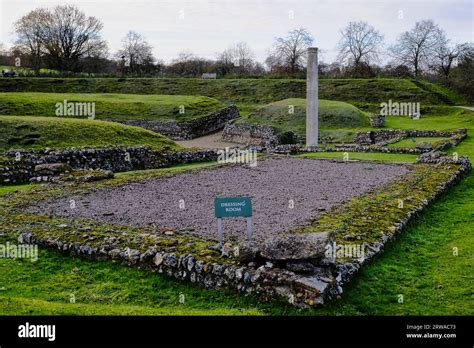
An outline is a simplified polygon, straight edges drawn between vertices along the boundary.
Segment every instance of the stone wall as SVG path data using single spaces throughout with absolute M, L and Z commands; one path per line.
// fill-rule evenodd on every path
M 130 147 L 119 147 L 89 148 L 73 148 L 61 150 L 27 150 L 11 151 L 6 153 L 7 160 L 0 164 L 0 184 L 22 183 L 36 181 L 47 181 L 51 178 L 60 174 L 78 170 L 103 170 L 115 172 L 119 172 L 167 167 L 174 164 L 217 160 L 219 154 L 214 150 L 184 151 L 176 151 L 170 152 L 153 150 L 144 146 Z
M 270 147 L 278 145 L 279 141 L 274 129 L 268 125 L 260 125 L 247 122 L 242 122 L 238 123 L 232 122 L 228 122 L 224 128 L 222 135 L 222 139 L 226 141 L 264 147 Z
M 385 121 L 385 117 L 384 115 L 376 114 L 370 114 L 369 117 L 371 127 L 376 128 L 382 128 L 384 125 Z
M 203 117 L 188 121 L 181 122 L 172 120 L 168 121 L 133 120 L 121 121 L 116 121 L 124 124 L 144 128 L 164 135 L 174 140 L 184 140 L 191 139 L 212 133 L 223 128 L 228 121 L 238 118 L 240 115 L 238 108 L 234 105 L 227 107 Z
M 78 243 L 73 232 L 74 242 L 65 236 L 61 237 L 44 235 L 40 237 L 31 231 L 23 231 L 18 238 L 19 243 L 34 244 L 89 258 L 100 259 L 108 258 L 132 266 L 144 267 L 178 279 L 192 282 L 213 289 L 229 288 L 245 293 L 254 294 L 266 300 L 278 298 L 299 306 L 317 306 L 323 304 L 326 299 L 340 295 L 347 284 L 361 267 L 383 251 L 385 245 L 391 240 L 420 212 L 434 200 L 454 184 L 471 169 L 471 164 L 466 157 L 455 159 L 450 156 L 430 154 L 421 156 L 420 163 L 454 163 L 460 166 L 446 181 L 439 183 L 434 191 L 418 205 L 411 208 L 404 217 L 384 232 L 378 240 L 363 243 L 365 254 L 359 258 L 333 260 L 329 264 L 326 259 L 314 258 L 322 255 L 329 240 L 327 233 L 313 233 L 297 234 L 268 241 L 262 249 L 256 252 L 260 255 L 258 260 L 254 257 L 247 260 L 245 254 L 254 252 L 241 248 L 239 260 L 213 262 L 197 258 L 190 254 L 179 254 L 173 251 L 159 250 L 156 246 L 141 247 L 141 241 L 152 239 L 151 235 L 144 233 L 139 235 L 122 233 L 120 238 L 129 238 L 142 250 L 132 249 L 124 245 L 130 245 L 126 240 L 121 246 L 116 244 L 117 238 L 106 235 L 101 237 L 94 235 L 94 247 L 90 244 L 87 232 L 81 232 L 83 240 Z
M 19 235 L 18 242 L 24 244 L 32 244 L 55 249 L 74 255 L 95 259 L 112 259 L 127 265 L 150 269 L 177 279 L 192 282 L 211 289 L 217 289 L 228 288 L 243 293 L 256 295 L 265 300 L 276 299 L 282 299 L 296 305 L 316 306 L 322 303 L 335 284 L 332 280 L 321 277 L 309 278 L 281 268 L 270 262 L 260 266 L 253 262 L 248 264 L 229 264 L 210 262 L 203 259 L 198 259 L 188 254 L 179 254 L 171 252 L 164 252 L 153 247 L 143 252 L 135 249 L 125 248 L 115 248 L 105 239 L 94 247 L 86 243 L 70 242 L 53 238 L 37 238 L 31 232 L 25 231 Z
M 426 130 L 406 130 L 388 129 L 364 132 L 360 132 L 356 133 L 354 140 L 356 144 L 365 145 L 369 145 L 373 144 L 384 145 L 390 143 L 395 142 L 408 137 L 452 137 L 466 135 L 468 131 L 463 128 L 453 132 L 448 131 Z
M 337 144 L 332 147 L 321 148 L 319 147 L 306 147 L 298 144 L 292 145 L 278 145 L 273 147 L 270 152 L 278 154 L 293 154 L 307 152 L 371 152 L 392 153 L 417 154 L 430 153 L 434 151 L 441 151 L 457 145 L 467 137 L 467 130 L 463 128 L 453 132 L 444 131 L 392 130 L 386 130 L 363 132 L 356 133 L 356 144 Z M 449 137 L 449 139 L 443 140 L 433 144 L 419 144 L 415 147 L 390 147 L 385 145 L 401 140 L 406 137 Z

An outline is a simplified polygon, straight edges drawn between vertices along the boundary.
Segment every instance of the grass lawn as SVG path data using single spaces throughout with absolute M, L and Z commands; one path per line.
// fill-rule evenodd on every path
M 143 270 L 129 268 L 106 261 L 87 261 L 61 255 L 57 252 L 40 249 L 37 263 L 26 260 L 0 259 L 0 290 L 0 315 L 57 315 L 61 314 L 78 315 L 235 315 L 254 315 L 262 313 L 256 307 L 258 303 L 255 299 L 233 294 L 229 291 L 207 291 L 192 285 L 184 283 Z M 183 305 L 179 303 L 180 292 L 186 297 Z M 0 237 L 0 243 L 4 244 L 8 239 Z M 71 304 L 71 298 L 76 302 Z
M 474 236 L 473 232 L 474 210 L 474 174 L 472 173 L 434 203 L 371 263 L 365 266 L 347 287 L 340 300 L 334 300 L 317 310 L 301 310 L 282 303 L 261 303 L 253 298 L 221 290 L 217 291 L 208 290 L 143 270 L 121 266 L 109 261 L 90 261 L 61 255 L 56 251 L 40 249 L 39 261 L 0 259 L 0 315 L 39 314 L 108 315 L 141 314 L 178 315 L 182 314 L 197 315 L 257 315 L 261 314 L 280 315 L 290 314 L 311 315 L 474 315 Z M 386 117 L 386 128 L 433 130 L 454 130 L 461 127 L 468 128 L 468 137 L 456 147 L 447 151 L 474 157 L 474 112 L 450 107 L 435 106 L 418 120 L 401 117 Z M 187 84 L 199 92 L 227 87 L 225 94 L 228 98 L 235 89 L 250 90 L 252 86 L 256 87 L 254 94 L 246 94 L 249 110 L 257 99 L 260 104 L 265 98 L 271 99 L 280 92 L 263 96 L 264 87 L 257 88 L 253 80 L 238 85 L 226 80 L 206 81 L 191 79 L 167 87 L 177 90 Z M 349 159 L 412 162 L 416 156 L 400 154 L 349 153 Z M 408 88 L 406 98 L 424 96 L 438 100 L 435 94 L 431 94 L 406 79 L 389 83 L 392 87 L 398 83 L 401 90 Z M 64 79 L 57 83 L 55 88 L 70 85 L 77 89 L 86 88 L 104 89 L 111 88 L 112 81 L 102 86 L 100 79 L 89 80 L 81 85 L 76 78 L 72 83 Z M 339 95 L 346 93 L 348 99 L 365 93 L 369 103 L 372 97 L 366 90 L 357 90 L 357 85 L 372 86 L 371 79 L 335 92 Z M 163 88 L 167 82 L 138 83 L 135 79 L 129 79 L 122 85 L 125 91 L 140 86 L 148 91 Z M 395 102 L 405 95 L 391 94 L 394 90 L 382 84 L 372 90 L 377 94 L 372 98 L 391 97 Z M 275 87 L 298 91 L 299 80 L 270 81 Z M 0 187 L 0 196 L 17 189 L 28 190 L 32 185 Z M 313 157 L 342 158 L 343 152 L 306 154 Z M 47 83 L 33 79 L 30 89 L 41 84 L 42 88 L 49 88 Z M 332 80 L 331 85 L 349 83 L 343 80 Z M 334 99 L 330 92 L 326 85 L 325 97 Z M 60 143 L 65 144 L 69 141 L 65 132 Z M 180 292 L 185 296 L 184 304 L 179 303 Z M 120 176 L 141 175 L 136 173 L 120 173 Z M 91 129 L 91 139 L 104 138 L 93 134 Z M 0 86 L 11 83 L 0 79 Z M 2 236 L 0 243 L 5 243 L 8 237 Z M 76 303 L 70 303 L 72 293 Z M 80 120 L 62 120 L 70 123 Z M 403 303 L 398 302 L 403 294 Z M 17 123 L 19 118 L 12 118 Z
M 212 98 L 200 96 L 162 95 L 103 94 L 54 93 L 0 93 L 0 115 L 58 116 L 56 112 L 56 103 L 62 103 L 65 99 L 69 102 L 86 102 L 95 103 L 95 119 L 130 120 L 136 119 L 151 120 L 172 120 L 185 121 L 204 116 L 221 108 L 225 105 Z M 75 115 L 70 117 L 87 118 L 87 115 Z
M 177 144 L 160 134 L 137 127 L 127 126 L 112 122 L 91 120 L 50 117 L 16 116 L 0 116 L 0 152 L 12 149 L 38 149 L 47 147 L 54 148 L 77 147 L 87 146 L 91 147 L 98 146 L 125 145 L 146 145 L 156 149 L 171 148 L 180 148 Z
M 448 140 L 448 138 L 442 137 L 412 137 L 414 138 L 409 138 L 403 139 L 397 142 L 388 144 L 387 146 L 390 147 L 415 148 L 417 144 L 426 143 L 427 143 L 432 145 L 439 141 Z
M 40 249 L 39 261 L 0 259 L 0 314 L 13 315 L 41 314 L 108 315 L 275 315 L 424 315 L 473 314 L 474 300 L 472 285 L 474 240 L 471 233 L 474 205 L 471 198 L 474 194 L 474 177 L 472 174 L 439 201 L 429 207 L 416 224 L 412 224 L 380 257 L 365 267 L 346 289 L 342 299 L 332 301 L 319 310 L 300 310 L 283 303 L 260 303 L 256 299 L 226 291 L 206 290 L 186 282 L 182 282 L 143 270 L 122 266 L 109 261 L 92 261 L 64 256 L 55 251 Z M 2 187 L 0 195 L 15 190 L 28 190 L 35 185 Z M 186 296 L 184 304 L 179 303 L 179 294 Z M 404 304 L 397 303 L 400 293 L 404 298 Z M 458 247 L 459 255 L 453 256 L 453 247 Z M 0 243 L 5 243 L 8 238 L 0 236 Z M 70 303 L 72 297 L 76 303 Z

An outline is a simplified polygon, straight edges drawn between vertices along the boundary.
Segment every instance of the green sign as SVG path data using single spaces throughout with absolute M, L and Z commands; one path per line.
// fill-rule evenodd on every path
M 217 218 L 232 217 L 252 217 L 252 206 L 250 197 L 227 197 L 225 198 L 215 198 L 215 215 Z

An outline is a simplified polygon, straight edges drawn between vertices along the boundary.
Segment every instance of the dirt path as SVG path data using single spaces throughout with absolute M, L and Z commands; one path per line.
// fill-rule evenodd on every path
M 465 109 L 472 111 L 474 111 L 474 107 L 464 106 L 455 106 L 457 107 Z
M 228 147 L 233 148 L 237 147 L 241 148 L 245 146 L 242 144 L 226 142 L 221 140 L 221 135 L 222 131 L 217 131 L 219 132 L 212 133 L 202 137 L 196 138 L 191 140 L 181 141 L 174 141 L 177 143 L 186 148 L 196 147 L 212 149 L 220 149 Z
M 44 202 L 31 210 L 53 215 L 91 218 L 106 222 L 138 226 L 154 225 L 163 228 L 168 227 L 178 233 L 188 233 L 209 239 L 214 239 L 216 228 L 216 220 L 214 216 L 214 197 L 219 196 L 229 197 L 238 196 L 252 196 L 254 216 L 255 240 L 261 242 L 278 233 L 299 225 L 306 225 L 308 221 L 337 204 L 382 186 L 408 172 L 407 166 L 369 163 L 365 162 L 336 162 L 327 160 L 280 157 L 257 161 L 257 167 L 236 165 L 204 170 L 194 173 L 186 173 L 166 178 L 158 178 L 146 182 L 134 183 L 121 187 L 106 188 L 83 195 L 77 195 L 50 202 Z M 245 240 L 245 219 L 224 219 L 223 227 L 226 240 Z M 76 203 L 76 209 L 70 209 L 69 202 L 73 198 Z

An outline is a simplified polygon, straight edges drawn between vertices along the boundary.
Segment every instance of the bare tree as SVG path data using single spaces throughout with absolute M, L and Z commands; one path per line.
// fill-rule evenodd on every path
M 222 52 L 218 54 L 217 55 L 216 63 L 220 75 L 225 76 L 230 74 L 233 73 L 235 67 L 234 64 L 235 59 L 233 50 L 231 48 L 227 48 Z
M 232 72 L 236 72 L 240 75 L 245 75 L 251 73 L 255 66 L 255 63 L 254 59 L 255 55 L 249 45 L 245 42 L 239 42 L 234 45 L 228 48 L 218 55 L 217 62 L 221 69 L 224 74 L 228 74 Z
M 250 72 L 254 65 L 254 59 L 255 55 L 254 53 L 246 42 L 239 42 L 233 47 L 235 60 L 234 66 L 235 64 L 242 75 Z
M 469 52 L 473 51 L 473 45 L 468 43 L 451 45 L 449 40 L 445 40 L 437 47 L 436 52 L 436 66 L 440 72 L 444 75 L 445 78 L 449 78 L 451 71 L 452 67 L 456 64 L 459 59 Z
M 130 30 L 122 40 L 122 48 L 116 53 L 116 57 L 122 60 L 123 63 L 132 74 L 141 74 L 150 67 L 154 63 L 155 59 L 152 53 L 152 48 L 141 34 L 131 31 Z
M 400 35 L 395 45 L 389 49 L 397 62 L 409 66 L 414 72 L 415 76 L 419 76 L 421 70 L 424 65 L 428 65 L 429 59 L 434 59 L 437 48 L 446 40 L 444 32 L 431 20 L 425 20 L 416 23 L 414 28 Z
M 359 21 L 357 22 L 350 22 L 341 32 L 342 37 L 338 44 L 339 50 L 339 57 L 341 61 L 346 61 L 349 65 L 353 65 L 354 67 L 358 67 L 360 63 L 366 63 L 368 66 L 374 60 L 378 60 L 379 51 L 383 41 L 383 36 L 374 27 L 363 21 Z
M 302 69 L 305 64 L 306 50 L 312 44 L 313 38 L 305 28 L 301 28 L 290 31 L 286 37 L 282 37 L 276 38 L 273 46 L 273 50 L 265 62 L 272 68 L 276 65 L 283 66 L 290 72 L 296 72 Z
M 203 72 L 208 72 L 215 71 L 216 67 L 214 62 L 197 56 L 189 51 L 184 51 L 178 54 L 178 58 L 174 59 L 167 69 L 167 72 L 173 75 L 184 76 L 201 76 Z
M 15 22 L 14 27 L 17 34 L 17 37 L 15 50 L 30 58 L 32 67 L 36 74 L 38 74 L 41 67 L 41 61 L 44 50 L 43 42 L 45 35 L 45 29 L 46 21 L 49 15 L 45 9 L 37 9 L 30 12 Z
M 94 17 L 87 17 L 78 7 L 69 5 L 57 6 L 47 14 L 43 37 L 43 44 L 54 66 L 61 70 L 74 70 L 79 59 L 85 55 L 91 50 L 99 50 L 105 47 L 104 42 L 101 40 L 100 33 L 103 27 L 101 21 Z

